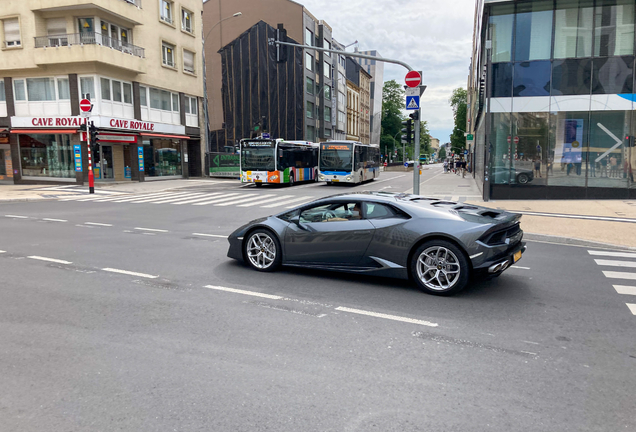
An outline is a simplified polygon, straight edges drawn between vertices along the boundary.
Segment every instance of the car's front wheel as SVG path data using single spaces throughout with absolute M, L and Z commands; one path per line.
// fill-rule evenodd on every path
M 249 234 L 244 244 L 244 252 L 245 260 L 249 266 L 258 271 L 268 272 L 276 270 L 279 267 L 282 260 L 280 243 L 275 235 L 271 231 L 264 229 L 257 229 Z
M 529 176 L 526 174 L 522 173 L 517 176 L 517 182 L 520 184 L 527 184 L 530 180 L 529 181 Z
M 424 243 L 413 254 L 410 267 L 411 275 L 420 289 L 430 294 L 445 296 L 452 295 L 464 289 L 469 280 L 470 266 L 465 256 L 459 248 L 454 244 L 444 240 L 432 240 Z

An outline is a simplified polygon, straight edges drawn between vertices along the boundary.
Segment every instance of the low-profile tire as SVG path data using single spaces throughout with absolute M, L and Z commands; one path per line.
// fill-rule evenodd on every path
M 294 186 L 294 175 L 292 174 L 290 174 L 289 179 L 289 186 Z
M 522 173 L 517 176 L 517 182 L 520 184 L 527 184 L 529 181 L 529 176 L 526 174 Z
M 411 276 L 419 288 L 425 292 L 433 295 L 446 296 L 453 295 L 465 288 L 470 279 L 470 266 L 466 257 L 459 247 L 449 241 L 435 239 L 426 242 L 419 246 L 411 258 L 410 267 Z
M 278 238 L 270 230 L 264 229 L 257 229 L 249 233 L 246 237 L 243 245 L 245 262 L 249 266 L 255 270 L 265 272 L 270 272 L 274 271 L 280 267 L 282 260 L 282 250 Z

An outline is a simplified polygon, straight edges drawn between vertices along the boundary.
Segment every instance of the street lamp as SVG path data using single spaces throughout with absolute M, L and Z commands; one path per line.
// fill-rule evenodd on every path
M 202 39 L 203 52 L 202 56 L 203 66 L 204 100 L 205 127 L 206 133 L 206 142 L 208 149 L 208 151 L 211 150 L 209 140 L 210 127 L 209 124 L 208 98 L 207 87 L 207 75 L 205 55 L 205 42 L 207 38 L 215 27 L 222 23 L 222 22 L 232 18 L 240 17 L 242 14 L 242 12 L 237 12 L 232 15 L 228 17 L 222 19 L 212 26 L 212 27 Z

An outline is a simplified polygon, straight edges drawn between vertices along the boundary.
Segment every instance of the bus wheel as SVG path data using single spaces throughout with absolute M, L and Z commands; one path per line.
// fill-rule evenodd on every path
M 292 174 L 290 174 L 289 181 L 289 185 L 292 186 L 294 185 L 294 175 Z
M 314 181 L 317 182 L 319 181 L 318 175 L 318 171 L 316 170 L 314 174 L 315 176 Z

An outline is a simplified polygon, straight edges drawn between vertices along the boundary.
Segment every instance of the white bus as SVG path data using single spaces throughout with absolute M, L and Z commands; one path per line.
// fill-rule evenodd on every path
M 319 169 L 319 181 L 326 181 L 328 185 L 335 183 L 353 183 L 357 184 L 377 178 L 380 173 L 380 154 L 379 145 L 375 144 L 363 144 L 359 142 L 351 141 L 330 141 L 320 144 Z

